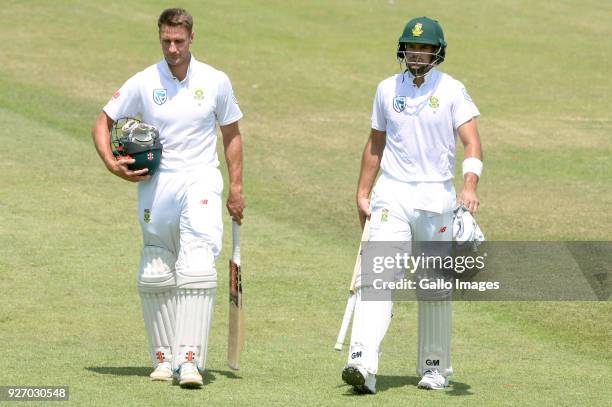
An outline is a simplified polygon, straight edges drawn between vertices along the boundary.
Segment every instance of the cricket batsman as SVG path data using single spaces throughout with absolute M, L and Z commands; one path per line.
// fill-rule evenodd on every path
M 481 146 L 476 120 L 480 113 L 463 84 L 437 69 L 445 57 L 446 43 L 441 25 L 431 18 L 421 17 L 409 20 L 398 41 L 397 56 L 403 71 L 384 80 L 378 85 L 373 104 L 371 132 L 363 153 L 356 199 L 361 225 L 370 217 L 370 241 L 452 241 L 452 221 L 454 208 L 462 203 L 472 213 L 477 211 L 479 204 L 477 185 L 483 169 Z M 449 290 L 428 290 L 418 293 L 418 342 L 417 373 L 421 378 L 417 387 L 427 389 L 445 389 L 453 370 L 451 364 L 451 343 L 452 311 Z M 392 317 L 393 301 L 362 301 L 362 290 L 370 288 L 361 285 L 362 278 L 358 277 L 356 283 L 357 295 L 348 362 L 342 373 L 342 379 L 359 393 L 375 393 L 380 347 Z M 455 148 L 457 136 L 463 144 L 465 159 L 462 164 L 463 186 L 458 198 L 453 185 L 455 166 Z M 379 169 L 383 172 L 374 185 Z
M 129 78 L 104 107 L 94 123 L 92 134 L 97 152 L 110 172 L 125 180 L 138 183 L 138 215 L 143 237 L 140 268 L 137 280 L 153 366 L 151 380 L 166 381 L 176 378 L 181 387 L 202 387 L 217 281 L 215 261 L 221 250 L 223 226 L 222 221 L 222 201 L 223 179 L 218 168 L 216 124 L 220 126 L 229 176 L 229 195 L 226 205 L 230 215 L 240 224 L 245 206 L 242 177 L 242 144 L 239 124 L 242 114 L 233 93 L 232 86 L 226 74 L 196 59 L 189 50 L 194 38 L 192 16 L 184 9 L 175 8 L 162 11 L 158 21 L 159 39 L 164 59 Z M 163 150 L 158 168 L 152 176 L 148 168 L 136 169 L 134 158 L 128 155 L 114 156 L 109 143 L 109 129 L 121 118 L 134 118 L 138 116 L 149 127 L 157 130 Z

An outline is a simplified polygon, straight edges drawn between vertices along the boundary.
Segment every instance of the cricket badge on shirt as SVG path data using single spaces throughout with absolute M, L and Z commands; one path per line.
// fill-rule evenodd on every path
M 433 109 L 438 109 L 439 107 L 439 99 L 435 96 L 431 96 L 429 99 L 429 106 Z
M 193 95 L 194 100 L 195 100 L 199 107 L 200 106 L 201 106 L 205 98 L 205 94 L 203 89 L 202 88 L 198 88 L 194 90 Z
M 389 210 L 387 209 L 383 209 L 382 211 L 381 218 L 381 222 L 387 222 L 389 218 Z
M 151 219 L 151 210 L 149 209 L 144 209 L 144 212 L 143 219 L 145 223 L 150 223 Z
M 407 96 L 395 96 L 393 100 L 393 107 L 396 112 L 400 113 L 405 110 L 407 103 Z
M 167 90 L 165 89 L 154 89 L 153 92 L 153 100 L 156 104 L 160 105 L 164 104 L 167 100 Z

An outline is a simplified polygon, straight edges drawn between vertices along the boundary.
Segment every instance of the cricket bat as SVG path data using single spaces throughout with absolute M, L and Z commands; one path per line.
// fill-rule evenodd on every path
M 228 365 L 232 370 L 239 370 L 240 355 L 244 347 L 245 337 L 245 329 L 242 299 L 241 270 L 240 263 L 240 225 L 232 219 L 232 256 L 229 262 L 229 323 L 228 346 L 228 355 L 227 359 Z
M 347 331 L 353 315 L 356 300 L 355 289 L 355 283 L 357 276 L 361 270 L 361 257 L 362 251 L 361 242 L 369 240 L 369 218 L 366 219 L 357 255 L 349 289 L 349 296 L 345 310 L 340 330 L 334 348 L 337 352 L 342 350 Z

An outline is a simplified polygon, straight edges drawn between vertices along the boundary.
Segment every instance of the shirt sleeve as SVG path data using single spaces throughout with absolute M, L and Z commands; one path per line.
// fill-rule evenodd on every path
M 371 127 L 376 130 L 381 131 L 386 131 L 387 120 L 385 116 L 384 105 L 384 96 L 383 98 L 382 82 L 378 87 L 376 93 L 373 104 L 372 115 L 372 123 Z
M 457 89 L 452 111 L 453 115 L 453 127 L 456 129 L 473 118 L 479 117 L 480 113 L 466 89 L 462 83 L 457 81 Z
M 138 84 L 138 74 L 137 74 L 125 82 L 114 94 L 107 104 L 103 108 L 104 112 L 113 120 L 116 121 L 119 119 L 127 117 L 131 118 L 135 117 L 142 112 L 142 101 Z
M 223 73 L 217 96 L 217 101 L 215 111 L 216 117 L 221 127 L 235 122 L 241 119 L 243 115 L 238 105 L 237 99 L 234 94 L 230 80 L 228 76 Z

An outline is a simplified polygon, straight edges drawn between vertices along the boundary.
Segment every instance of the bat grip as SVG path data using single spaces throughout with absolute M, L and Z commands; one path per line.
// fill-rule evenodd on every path
M 233 220 L 232 221 L 232 260 L 236 265 L 240 266 L 240 225 Z

